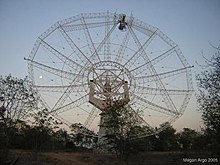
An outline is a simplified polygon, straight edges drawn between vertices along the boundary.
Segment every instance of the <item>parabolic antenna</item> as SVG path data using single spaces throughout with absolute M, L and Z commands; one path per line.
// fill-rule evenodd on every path
M 159 131 L 154 129 L 160 127 L 160 125 L 168 122 L 172 123 L 183 114 L 187 106 L 193 91 L 191 73 L 191 67 L 183 55 L 177 44 L 169 38 L 157 28 L 145 23 L 134 17 L 115 13 L 106 12 L 104 13 L 92 13 L 80 14 L 70 18 L 59 21 L 53 25 L 41 35 L 38 38 L 27 60 L 28 62 L 29 75 L 32 85 L 38 92 L 45 107 L 47 107 L 50 113 L 66 123 L 70 125 L 74 123 L 81 123 L 84 127 L 99 132 L 100 115 L 108 106 L 117 101 L 123 103 L 145 125 L 153 131 L 137 136 L 137 138 L 150 135 Z

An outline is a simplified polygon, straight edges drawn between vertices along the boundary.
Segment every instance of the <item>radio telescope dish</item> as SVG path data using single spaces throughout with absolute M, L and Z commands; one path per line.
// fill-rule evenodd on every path
M 49 111 L 49 113 L 66 122 L 66 124 L 81 123 L 84 127 L 99 132 L 100 114 L 107 106 L 107 99 L 111 102 L 120 100 L 132 112 L 138 115 L 138 118 L 148 127 L 155 131 L 153 131 L 133 138 L 148 136 L 161 130 L 154 130 L 160 127 L 160 125 L 168 122 L 172 123 L 183 114 L 187 106 L 193 91 L 191 73 L 191 68 L 178 46 L 178 45 L 157 28 L 145 23 L 134 17 L 115 13 L 106 12 L 102 13 L 91 13 L 81 14 L 59 21 L 53 25 L 41 35 L 38 38 L 27 60 L 28 62 L 29 75 L 32 85 L 38 92 L 44 105 Z

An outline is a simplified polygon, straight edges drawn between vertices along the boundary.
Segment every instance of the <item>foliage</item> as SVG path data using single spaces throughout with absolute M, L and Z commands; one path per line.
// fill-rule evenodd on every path
M 189 128 L 183 128 L 183 131 L 179 133 L 177 133 L 177 137 L 180 149 L 184 151 L 194 150 L 195 148 L 195 150 L 200 149 L 196 146 L 200 146 L 200 147 L 202 146 L 197 143 L 197 142 L 200 136 L 201 138 L 201 135 L 197 132 L 196 131 Z
M 97 141 L 97 135 L 92 131 L 85 127 L 80 123 L 75 123 L 70 126 L 72 132 L 74 132 L 73 135 L 74 140 L 76 145 L 81 147 L 84 148 L 92 148 L 95 144 Z
M 158 133 L 158 135 L 156 137 L 156 143 L 155 150 L 160 151 L 173 151 L 178 150 L 177 138 L 175 132 L 176 134 L 176 130 L 168 123 L 164 123 L 166 124 L 161 125 L 161 127 L 165 127 L 165 129 Z
M 1 133 L 0 131 L 1 148 L 3 148 L 3 153 L 6 155 L 3 157 L 7 157 L 7 150 L 9 146 L 10 137 L 16 136 L 15 135 L 15 131 L 13 130 L 19 122 L 22 119 L 26 118 L 31 113 L 28 113 L 34 110 L 37 106 L 37 98 L 35 97 L 35 93 L 33 89 L 32 89 L 27 80 L 27 78 L 23 79 L 19 79 L 11 76 L 12 75 L 9 75 L 5 77 L 0 76 L 0 96 L 1 100 L 0 100 L 3 105 L 1 105 L 0 110 L 0 123 L 1 129 L 0 127 Z
M 205 133 L 209 140 L 207 146 L 209 146 L 209 149 L 219 151 L 220 149 L 220 49 L 218 46 L 216 54 L 209 60 L 207 58 L 206 61 L 207 66 L 205 71 L 201 72 L 201 74 L 197 75 L 197 77 L 199 92 L 197 99 L 199 104 L 199 108 L 202 113 L 202 118 L 204 122 L 206 128 L 205 129 Z
M 52 116 L 48 115 L 48 110 L 46 109 L 42 109 L 44 110 L 39 110 L 39 111 L 33 114 L 34 121 L 30 127 L 26 127 L 29 128 L 25 130 L 25 139 L 28 140 L 29 138 L 29 142 L 28 147 L 32 147 L 31 148 L 36 150 L 37 151 L 47 148 L 47 146 L 52 146 L 51 144 L 53 139 L 52 138 L 53 132 L 53 128 L 57 126 L 59 124 Z
M 103 124 L 106 129 L 106 134 L 104 137 L 104 141 L 107 143 L 107 147 L 110 152 L 116 153 L 117 156 L 121 158 L 125 158 L 131 154 L 135 153 L 136 152 L 141 151 L 139 147 L 141 147 L 131 138 L 135 135 L 139 133 L 143 133 L 144 132 L 144 128 L 140 126 L 141 122 L 138 120 L 137 116 L 128 106 L 114 105 L 106 111 L 104 115 L 106 116 L 104 121 Z
M 54 128 L 59 128 L 57 127 L 60 123 L 56 121 L 53 117 L 47 115 L 47 110 L 42 110 L 35 114 L 34 118 L 37 119 L 30 125 L 26 123 L 28 122 L 21 121 L 19 120 L 18 124 L 11 129 L 11 130 L 15 136 L 10 136 L 9 140 L 10 148 L 19 149 L 26 149 L 34 151 L 36 154 L 41 151 L 50 150 L 75 150 L 75 146 L 73 141 L 73 137 L 69 134 L 64 129 L 60 129 L 56 131 Z
M 9 75 L 4 78 L 1 75 L 0 80 L 0 94 L 3 104 L 1 108 L 0 115 L 1 128 L 3 132 L 1 133 L 4 135 L 5 143 L 3 144 L 7 145 L 4 147 L 7 147 L 9 138 L 9 136 L 12 136 L 13 131 L 9 130 L 14 127 L 18 122 L 20 120 L 25 118 L 29 115 L 31 111 L 37 107 L 37 99 L 34 92 L 28 82 L 26 78 L 24 79 L 20 79 L 13 77 Z
M 31 111 L 35 108 L 37 108 L 37 99 L 34 91 L 29 84 L 27 80 L 27 78 L 23 79 L 19 79 L 11 76 L 12 75 L 9 75 L 4 78 L 1 75 L 0 80 L 0 96 L 3 98 L 4 102 L 5 112 L 1 112 L 1 118 L 4 120 L 9 120 L 8 124 L 13 121 L 16 122 L 16 120 L 23 119 L 27 117 L 30 111 Z

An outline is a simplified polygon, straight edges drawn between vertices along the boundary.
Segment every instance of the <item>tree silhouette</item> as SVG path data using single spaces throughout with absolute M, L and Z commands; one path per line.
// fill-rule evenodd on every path
M 13 129 L 18 123 L 18 121 L 27 117 L 33 109 L 37 108 L 37 99 L 35 93 L 29 84 L 27 80 L 27 78 L 23 79 L 19 79 L 11 76 L 12 75 L 9 75 L 5 77 L 0 76 L 0 93 L 1 101 L 3 104 L 0 109 L 0 117 L 1 143 L 3 150 L 4 154 L 6 154 L 4 157 L 6 157 L 7 153 L 7 151 L 9 143 L 9 139 L 13 136 L 15 132 L 10 130 Z
M 105 115 L 107 116 L 103 124 L 106 127 L 107 131 L 105 136 L 104 136 L 106 144 L 107 147 L 110 152 L 115 153 L 117 157 L 121 159 L 125 159 L 131 154 L 133 154 L 139 151 L 141 151 L 141 148 L 138 142 L 141 142 L 139 141 L 135 141 L 135 140 L 131 138 L 138 135 L 136 134 L 143 134 L 143 133 L 148 131 L 148 129 L 144 127 L 141 126 L 142 121 L 141 121 L 137 118 L 137 114 L 135 114 L 130 108 L 129 110 L 129 106 L 119 105 L 121 104 L 115 104 L 107 110 L 105 111 Z
M 176 130 L 168 123 L 165 123 L 161 125 L 161 127 L 165 127 L 166 128 L 162 130 L 162 131 L 158 133 L 157 138 L 157 143 L 154 145 L 156 145 L 155 149 L 158 151 L 169 151 L 176 150 L 178 149 L 177 138 L 175 132 L 176 134 Z
M 76 145 L 81 147 L 82 148 L 92 148 L 95 144 L 97 141 L 97 136 L 94 131 L 90 130 L 83 125 L 84 124 L 78 123 L 73 123 L 70 127 L 71 131 L 73 132 L 72 134 Z
M 210 60 L 206 59 L 206 61 L 207 67 L 205 71 L 201 72 L 201 74 L 197 75 L 198 84 L 199 92 L 197 99 L 198 99 L 199 107 L 202 113 L 202 118 L 204 122 L 205 126 L 205 136 L 206 134 L 208 140 L 207 144 L 208 148 L 214 151 L 220 151 L 220 48 L 216 46 L 216 52 L 215 54 Z
M 196 141 L 198 141 L 201 136 L 199 133 L 192 129 L 188 128 L 183 128 L 183 131 L 179 133 L 177 133 L 178 142 L 180 146 L 180 149 L 184 151 L 194 150 L 198 148 L 197 146 L 199 145 L 201 148 L 201 145 L 197 144 Z

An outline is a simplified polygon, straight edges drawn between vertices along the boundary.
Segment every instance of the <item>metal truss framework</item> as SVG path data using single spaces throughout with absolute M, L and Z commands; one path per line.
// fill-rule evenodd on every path
M 69 123 L 78 122 L 84 123 L 85 127 L 89 128 L 96 119 L 100 110 L 88 104 L 89 98 L 88 93 L 90 80 L 97 78 L 101 80 L 106 70 L 115 75 L 115 80 L 118 79 L 128 82 L 130 101 L 128 107 L 151 131 L 143 135 L 137 136 L 146 136 L 156 132 L 154 128 L 166 122 L 173 122 L 183 114 L 188 104 L 193 91 L 191 68 L 178 46 L 178 45 L 157 28 L 147 24 L 132 16 L 127 16 L 115 13 L 105 12 L 103 13 L 90 13 L 80 14 L 70 18 L 59 21 L 53 25 L 41 35 L 38 38 L 27 60 L 29 73 L 29 78 L 34 88 L 38 91 L 40 96 L 52 115 L 62 116 L 60 119 L 73 114 L 77 111 L 79 115 L 82 111 L 84 116 L 73 118 L 68 117 Z M 97 96 L 103 88 L 104 83 L 100 83 L 97 87 Z M 136 112 L 140 110 L 144 113 L 141 115 Z M 164 119 L 157 117 L 154 121 L 154 116 L 159 116 Z M 99 126 L 96 124 L 92 129 Z M 118 88 L 119 93 L 122 89 Z M 155 125 L 156 120 L 158 121 Z

